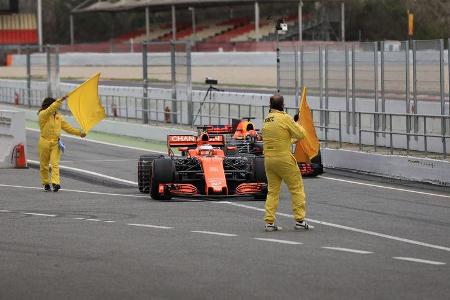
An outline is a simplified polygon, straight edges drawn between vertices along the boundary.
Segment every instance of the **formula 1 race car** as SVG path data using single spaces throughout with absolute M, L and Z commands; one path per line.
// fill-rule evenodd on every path
M 223 135 L 210 136 L 206 133 L 202 133 L 198 136 L 188 135 L 168 135 L 167 140 L 169 156 L 141 156 L 138 165 L 139 188 L 140 192 L 149 192 L 152 198 L 158 200 L 168 200 L 174 196 L 185 197 L 196 197 L 251 196 L 257 199 L 265 199 L 267 192 L 267 181 L 264 168 L 264 161 L 263 157 L 231 156 L 224 155 L 224 147 L 231 151 L 231 146 L 225 146 L 225 139 Z M 181 156 L 174 156 L 172 148 L 178 148 Z
M 239 156 L 253 155 L 262 156 L 263 152 L 262 136 L 260 132 L 255 128 L 254 124 L 250 120 L 253 118 L 244 118 L 248 121 L 233 119 L 233 125 L 210 125 L 197 128 L 204 131 L 211 136 L 219 134 L 224 135 L 226 139 L 226 145 L 231 147 L 232 151 L 228 151 L 225 149 L 227 155 L 241 155 Z
M 226 143 L 227 145 L 236 147 L 235 153 L 238 155 L 249 155 L 263 156 L 263 137 L 260 131 L 256 129 L 255 124 L 250 121 L 254 118 L 245 118 L 241 120 L 233 119 L 232 125 L 210 125 L 199 128 L 206 131 L 209 135 L 221 134 L 226 136 Z M 302 162 L 298 162 L 298 165 L 301 172 L 302 176 L 316 176 L 323 173 L 323 168 L 320 151 L 320 149 L 318 155 L 313 158 L 309 161 Z M 234 155 L 230 152 L 227 152 L 228 155 Z

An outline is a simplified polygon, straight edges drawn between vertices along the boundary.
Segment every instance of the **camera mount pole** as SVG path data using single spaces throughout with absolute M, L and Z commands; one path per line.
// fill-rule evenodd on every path
M 203 106 L 209 94 L 210 98 L 209 98 L 211 101 L 211 97 L 212 91 L 225 91 L 221 89 L 219 89 L 214 87 L 210 84 L 209 88 L 208 88 L 206 93 L 201 103 L 196 115 L 195 116 L 192 122 L 192 126 L 194 126 L 197 118 L 200 113 Z
M 275 29 L 276 33 L 276 50 L 277 68 L 277 91 L 279 94 L 280 90 L 280 75 L 281 77 L 280 70 L 280 54 L 279 41 L 279 37 L 278 28 L 277 25 Z

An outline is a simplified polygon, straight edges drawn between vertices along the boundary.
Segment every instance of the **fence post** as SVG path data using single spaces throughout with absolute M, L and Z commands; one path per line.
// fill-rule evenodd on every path
M 350 132 L 350 116 L 349 97 L 349 65 L 348 54 L 349 54 L 348 50 L 348 46 L 346 43 L 344 48 L 345 60 L 345 95 L 346 115 L 346 130 L 348 135 Z
M 374 48 L 374 87 L 375 101 L 375 105 L 374 110 L 375 108 L 374 123 L 374 130 L 378 131 L 379 127 L 379 115 L 378 113 L 379 109 L 378 82 L 378 42 L 374 42 L 373 44 Z M 374 132 L 375 136 L 379 134 Z
M 319 56 L 318 54 L 319 62 L 319 88 L 320 108 L 320 119 L 321 131 L 323 130 L 324 122 L 324 114 L 323 107 L 324 109 L 323 100 L 323 68 L 322 45 L 319 45 Z
M 300 80 L 300 88 L 302 88 L 303 90 L 304 84 L 304 47 L 302 44 L 300 47 Z
M 46 52 L 46 60 L 47 66 L 46 64 L 47 70 L 47 95 L 48 97 L 52 97 L 51 80 L 51 63 L 50 50 L 50 46 L 48 45 L 45 46 Z
M 359 131 L 359 150 L 362 151 L 362 135 L 361 120 L 361 113 L 359 113 L 359 117 L 358 120 L 359 124 L 358 126 L 359 128 L 358 127 Z
M 141 106 L 142 104 L 142 123 L 144 124 L 148 124 L 148 66 L 147 51 L 148 51 L 147 47 L 148 47 L 146 42 L 143 43 L 142 51 L 142 55 L 143 63 L 142 61 L 143 71 L 143 96 Z M 136 117 L 137 119 L 137 114 Z
M 417 45 L 415 40 L 413 40 L 413 94 L 414 92 L 413 99 L 413 108 L 415 108 L 411 111 L 410 107 L 410 103 L 408 101 L 408 113 L 417 114 L 418 112 L 417 106 L 418 102 L 417 97 Z M 416 118 L 409 117 L 411 118 L 409 119 L 410 125 L 411 128 L 411 122 L 414 122 L 414 130 L 416 134 L 418 129 L 416 125 L 417 121 Z
M 191 52 L 191 43 L 188 42 L 186 45 L 186 57 L 187 77 L 187 92 L 188 110 L 187 115 L 188 113 L 188 124 L 193 126 L 193 107 L 192 86 L 192 73 Z M 220 107 L 219 105 L 219 109 L 220 111 Z
M 390 140 L 390 154 L 393 155 L 393 143 L 392 126 L 392 114 L 390 114 L 389 117 L 389 121 L 390 125 L 389 123 Z
M 297 44 L 294 48 L 294 62 L 295 68 L 294 72 L 295 78 L 295 107 L 298 108 L 299 106 L 299 97 L 300 93 L 299 82 L 298 66 L 299 68 L 298 50 L 298 46 Z
M 339 126 L 339 149 L 343 148 L 342 147 L 342 124 L 341 111 L 339 111 L 338 114 L 339 120 L 338 118 Z
M 446 157 L 446 140 L 445 136 L 446 132 L 446 128 L 445 107 L 445 86 L 444 79 L 445 81 L 444 72 L 444 40 L 440 38 L 439 42 L 440 64 L 440 89 L 441 111 L 441 131 L 443 146 L 443 154 L 444 160 Z
M 447 50 L 448 58 L 447 62 L 448 76 L 448 103 L 449 109 L 448 114 L 450 117 L 450 38 L 448 39 Z M 448 123 L 449 128 L 450 126 L 450 118 L 447 119 Z
M 59 97 L 60 95 L 60 72 L 59 53 L 59 47 L 57 46 L 52 47 L 54 48 L 55 62 L 54 60 L 55 65 L 54 84 L 55 93 L 55 97 Z
M 385 95 L 385 68 L 384 70 L 385 64 L 385 56 L 384 58 L 385 52 L 384 48 L 385 46 L 385 42 L 381 40 L 380 45 L 380 74 L 380 86 L 381 92 L 381 109 L 383 113 L 382 118 L 382 125 L 383 137 L 385 136 L 386 126 L 386 116 L 384 113 L 386 112 L 385 107 L 386 109 L 385 100 L 386 102 Z
M 177 96 L 176 75 L 176 45 L 173 40 L 170 42 L 171 56 L 171 78 L 172 98 L 172 123 L 175 124 L 177 123 Z
M 406 67 L 407 67 L 406 74 L 407 78 L 406 79 L 406 85 L 407 89 L 406 94 L 406 132 L 407 156 L 409 153 L 409 146 L 410 138 L 409 134 L 411 130 L 410 105 L 410 87 L 409 83 L 410 79 L 409 64 L 409 56 L 410 46 L 408 41 L 406 41 L 406 58 L 407 62 Z M 413 66 L 413 95 L 414 103 L 417 98 L 417 82 L 416 77 L 417 73 L 416 64 L 416 42 L 414 39 L 412 42 L 412 52 L 413 58 L 412 56 Z
M 353 130 L 353 134 L 356 134 L 356 87 L 356 80 L 355 75 L 356 77 L 355 55 L 355 47 L 353 43 L 352 45 L 352 116 Z
M 450 38 L 448 39 L 447 50 L 448 58 L 447 62 L 448 76 L 448 103 L 449 109 L 448 114 L 450 117 Z M 450 128 L 450 118 L 447 119 L 449 125 L 448 125 Z
M 31 52 L 30 47 L 27 46 L 26 49 L 26 59 L 27 77 L 27 97 L 28 107 L 31 108 Z
M 325 61 L 324 59 L 325 65 L 324 83 L 325 85 L 325 109 L 328 110 L 329 106 L 329 93 L 328 89 L 329 79 L 329 61 L 328 63 L 329 57 L 329 52 L 328 45 L 326 45 L 325 48 Z M 327 116 L 326 114 L 325 121 L 325 125 L 329 124 L 328 123 Z
M 276 52 L 277 74 L 277 91 L 280 92 L 280 59 L 280 50 L 278 40 L 278 32 L 277 34 L 277 45 Z

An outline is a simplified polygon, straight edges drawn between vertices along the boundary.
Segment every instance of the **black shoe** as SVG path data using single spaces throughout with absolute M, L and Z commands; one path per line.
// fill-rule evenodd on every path
M 53 192 L 58 192 L 58 190 L 62 187 L 58 184 L 53 184 Z
M 45 184 L 44 186 L 44 190 L 47 191 L 51 191 L 50 185 L 49 184 Z

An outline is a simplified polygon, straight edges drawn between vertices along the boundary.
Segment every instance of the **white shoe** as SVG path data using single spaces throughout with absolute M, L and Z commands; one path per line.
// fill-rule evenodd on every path
M 282 227 L 277 225 L 273 223 L 266 223 L 265 226 L 265 230 L 266 232 L 281 231 L 282 229 Z
M 296 221 L 294 229 L 297 230 L 301 230 L 306 229 L 306 230 L 310 228 L 308 224 L 305 220 L 300 220 L 302 221 Z

